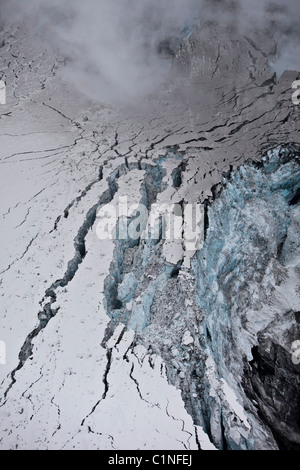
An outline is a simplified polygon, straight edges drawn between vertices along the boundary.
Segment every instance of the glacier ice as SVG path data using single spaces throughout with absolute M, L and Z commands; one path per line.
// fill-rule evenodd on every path
M 299 447 L 299 365 L 295 364 L 295 347 L 299 338 L 299 110 L 291 102 L 291 83 L 298 78 L 298 72 L 285 72 L 279 80 L 268 71 L 268 57 L 274 49 L 273 41 L 231 37 L 227 31 L 209 26 L 184 30 L 182 42 L 174 52 L 171 79 L 141 107 L 135 103 L 128 109 L 102 108 L 64 83 L 59 76 L 60 60 L 52 51 L 43 49 L 23 26 L 1 33 L 1 69 L 8 88 L 9 103 L 0 107 L 2 197 L 0 201 L 2 214 L 1 237 L 1 337 L 7 347 L 5 364 L 1 364 L 0 448 L 149 448 L 204 449 L 267 449 Z M 187 204 L 205 204 L 205 243 L 199 252 L 189 251 L 182 240 L 164 240 L 162 223 L 156 239 L 100 240 L 95 231 L 98 210 L 126 196 L 131 204 L 171 204 L 182 209 Z M 162 52 L 173 45 L 165 42 Z
M 193 417 L 195 424 L 207 432 L 216 447 L 234 449 L 277 448 L 276 442 L 252 403 L 256 402 L 247 387 L 247 368 L 253 359 L 254 351 L 262 331 L 268 330 L 279 314 L 278 310 L 284 308 L 289 316 L 281 328 L 289 328 L 299 299 L 294 292 L 294 308 L 283 306 L 276 291 L 289 277 L 288 269 L 298 267 L 299 235 L 299 206 L 297 197 L 300 185 L 300 172 L 299 155 L 292 145 L 272 149 L 259 163 L 250 161 L 225 175 L 222 182 L 214 191 L 215 196 L 206 203 L 207 228 L 204 246 L 194 254 L 190 274 L 183 264 L 183 260 L 176 266 L 167 262 L 162 255 L 165 240 L 116 240 L 115 256 L 105 285 L 107 311 L 112 320 L 111 328 L 121 322 L 137 332 L 140 341 L 147 347 L 161 355 L 166 363 L 169 380 L 181 389 L 186 406 Z M 158 188 L 162 192 L 162 173 L 148 169 L 146 177 L 151 203 L 156 200 Z M 148 204 L 148 199 L 143 189 L 141 195 Z M 240 413 L 244 406 L 251 411 Z
M 299 334 L 296 315 L 299 308 L 299 290 L 293 281 L 295 275 L 299 277 L 299 213 L 300 157 L 292 145 L 270 150 L 260 163 L 249 162 L 231 173 L 225 178 L 217 196 L 208 209 L 209 224 L 203 249 L 194 258 L 192 264 L 196 282 L 195 291 L 198 302 L 205 313 L 204 330 L 208 355 L 213 357 L 219 377 L 225 377 L 233 383 L 245 402 L 247 393 L 254 400 L 255 392 L 248 393 L 244 378 L 246 364 L 252 361 L 255 347 L 260 340 L 261 335 L 269 336 L 269 348 L 274 343 L 282 346 L 286 351 L 286 395 L 292 401 L 297 402 L 300 393 L 295 384 L 300 381 L 296 370 L 292 368 L 289 353 L 290 346 Z M 299 426 L 296 419 L 291 419 L 285 430 L 276 423 L 276 412 L 278 420 L 284 406 L 279 400 L 272 410 L 267 412 L 268 405 L 260 402 L 264 399 L 257 393 L 260 413 L 273 430 L 274 434 L 279 436 L 279 443 L 298 447 L 299 441 Z M 281 387 L 279 377 L 270 388 L 270 393 L 277 395 L 273 388 Z M 231 449 L 238 444 L 230 439 L 226 442 Z M 284 302 L 281 289 L 289 296 Z M 275 328 L 275 321 L 282 326 Z M 271 372 L 276 377 L 276 369 Z

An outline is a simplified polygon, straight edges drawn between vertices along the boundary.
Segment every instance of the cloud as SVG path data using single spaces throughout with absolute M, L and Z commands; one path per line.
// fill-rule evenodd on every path
M 66 59 L 64 75 L 79 88 L 94 98 L 106 103 L 136 100 L 154 90 L 162 81 L 171 65 L 171 61 L 166 60 L 158 51 L 160 42 L 173 35 L 178 33 L 183 26 L 193 21 L 194 12 L 199 13 L 199 2 L 194 0 L 73 0 L 6 0 L 2 11 L 7 21 L 25 21 L 32 27 Z
M 300 2 L 296 0 L 288 0 L 284 2 L 259 0 L 77 0 L 2 0 L 2 14 L 6 22 L 24 22 L 39 33 L 41 37 L 65 58 L 64 76 L 84 92 L 103 103 L 130 102 L 142 98 L 155 89 L 163 80 L 171 66 L 171 60 L 166 60 L 166 55 L 158 52 L 168 50 L 168 38 L 180 37 L 180 31 L 187 25 L 202 21 L 216 22 L 229 27 L 242 34 L 252 29 L 258 29 L 265 34 L 274 34 L 279 42 L 277 68 L 300 68 L 300 54 L 295 53 L 299 39 L 299 22 Z

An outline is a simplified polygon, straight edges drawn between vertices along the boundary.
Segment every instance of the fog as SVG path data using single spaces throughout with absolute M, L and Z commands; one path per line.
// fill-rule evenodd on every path
M 159 53 L 161 41 L 171 38 L 179 38 L 183 28 L 188 25 L 202 24 L 207 21 L 219 23 L 230 27 L 239 34 L 245 34 L 250 30 L 256 29 L 276 38 L 278 45 L 277 59 L 274 66 L 279 76 L 286 69 L 300 70 L 300 55 L 297 49 L 300 42 L 300 0 L 288 0 L 284 2 L 272 2 L 265 0 L 84 0 L 1 0 L 1 14 L 4 24 L 21 23 L 40 35 L 42 40 L 56 50 L 65 59 L 64 76 L 78 88 L 93 98 L 103 103 L 128 102 L 142 98 L 157 88 L 162 82 L 172 64 L 172 57 Z

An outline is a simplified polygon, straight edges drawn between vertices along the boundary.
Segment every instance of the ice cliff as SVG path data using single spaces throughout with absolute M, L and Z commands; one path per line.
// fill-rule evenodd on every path
M 212 358 L 219 375 L 238 388 L 243 397 L 244 405 L 250 414 L 260 418 L 271 428 L 280 445 L 290 448 L 299 448 L 299 366 L 293 364 L 291 353 L 293 343 L 299 336 L 299 211 L 300 166 L 299 153 L 290 145 L 269 151 L 260 164 L 250 163 L 229 174 L 216 190 L 215 199 L 208 209 L 209 226 L 204 247 L 192 261 L 196 280 L 195 292 L 199 304 L 205 313 L 204 330 L 208 355 Z M 242 432 L 239 443 L 230 437 L 231 429 L 225 419 L 225 444 L 231 449 L 238 445 L 253 448 L 250 438 L 246 443 Z M 216 419 L 210 414 L 209 419 Z

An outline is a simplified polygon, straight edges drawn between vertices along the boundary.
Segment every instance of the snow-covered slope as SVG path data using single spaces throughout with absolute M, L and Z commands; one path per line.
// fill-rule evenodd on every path
M 250 38 L 229 41 L 225 32 L 205 28 L 186 37 L 176 53 L 169 81 L 144 103 L 121 109 L 103 107 L 89 100 L 62 80 L 58 72 L 64 63 L 20 27 L 2 33 L 0 72 L 7 85 L 7 105 L 0 105 L 1 223 L 1 256 L 0 263 L 1 314 L 0 339 L 6 343 L 6 365 L 1 365 L 0 444 L 1 449 L 194 449 L 232 448 L 269 449 L 284 446 L 299 446 L 299 428 L 290 415 L 300 412 L 295 403 L 300 368 L 291 362 L 288 350 L 298 333 L 296 313 L 299 309 L 299 284 L 298 205 L 290 203 L 298 188 L 299 109 L 291 102 L 291 84 L 300 74 L 288 71 L 278 80 L 268 72 L 267 58 L 274 46 L 266 42 L 262 51 Z M 179 240 L 102 240 L 97 236 L 98 210 L 108 203 L 117 205 L 120 197 L 127 197 L 131 204 L 202 204 L 206 209 L 207 238 L 202 249 L 195 253 Z M 263 165 L 254 165 L 270 150 L 282 146 L 289 150 L 287 163 L 278 164 L 278 150 L 273 151 Z M 217 186 L 229 170 L 233 173 L 216 199 Z M 288 402 L 279 390 L 282 382 L 287 383 Z M 276 373 L 264 374 L 270 363 Z M 253 164 L 233 171 L 248 160 Z M 247 238 L 239 236 L 247 229 Z

